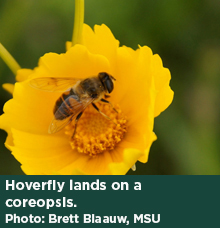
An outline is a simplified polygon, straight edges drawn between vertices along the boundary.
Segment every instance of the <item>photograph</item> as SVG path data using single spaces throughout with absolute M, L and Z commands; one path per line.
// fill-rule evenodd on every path
M 151 0 L 46 0 L 0 0 L 0 7 L 0 175 L 220 175 L 220 32 L 219 28 L 220 16 L 220 0 L 163 0 L 159 1 Z

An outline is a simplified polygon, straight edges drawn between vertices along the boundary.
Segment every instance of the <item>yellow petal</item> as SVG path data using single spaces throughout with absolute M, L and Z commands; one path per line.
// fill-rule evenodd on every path
M 26 69 L 24 68 L 19 70 L 18 69 L 16 77 L 16 81 L 21 82 L 27 80 L 29 76 L 33 73 L 33 70 L 29 69 Z
M 7 149 L 8 148 L 10 151 L 10 147 L 14 145 L 13 141 L 12 132 L 11 134 L 11 129 L 10 125 L 8 125 L 7 121 L 4 120 L 8 118 L 4 115 L 6 114 L 4 114 L 0 116 L 0 128 L 6 131 L 8 135 L 6 139 L 5 145 Z
M 61 137 L 57 135 L 42 134 L 38 135 L 39 134 L 33 134 L 22 131 L 17 130 L 12 128 L 12 133 L 14 140 L 14 146 L 9 148 L 13 151 L 12 153 L 15 157 L 18 160 L 26 167 L 30 166 L 34 169 L 39 169 L 39 174 L 42 172 L 48 174 L 53 171 L 54 172 L 59 170 L 68 165 L 82 155 L 75 152 L 71 149 L 67 137 Z
M 110 67 L 107 59 L 103 56 L 89 53 L 85 47 L 81 45 L 76 45 L 70 48 L 65 54 L 61 54 L 49 53 L 40 58 L 39 67 L 35 69 L 35 74 L 32 75 L 32 77 L 64 77 L 83 78 L 92 76 L 96 75 L 100 72 L 104 71 L 108 72 Z
M 16 83 L 15 86 L 14 95 L 13 93 L 14 98 L 10 100 L 5 104 L 4 109 L 5 114 L 0 117 L 0 121 L 4 130 L 6 126 L 28 132 L 43 133 L 48 133 L 48 128 L 53 116 L 52 112 L 55 100 L 59 97 L 55 94 L 43 92 L 39 90 L 34 89 L 26 83 Z
M 140 157 L 145 158 L 148 156 L 148 151 L 146 156 L 145 151 L 137 149 L 137 143 L 132 143 L 124 141 L 118 145 L 115 149 L 111 151 L 107 151 L 95 157 L 90 157 L 83 154 L 76 160 L 67 166 L 57 172 L 60 174 L 65 175 L 69 174 L 76 175 L 80 174 L 103 175 L 125 175 L 132 166 Z M 128 148 L 132 146 L 134 148 Z
M 110 29 L 105 25 L 104 24 L 100 25 L 95 25 L 94 30 L 94 32 L 91 28 L 91 27 L 86 24 L 84 24 L 83 29 L 82 43 L 91 53 L 100 55 L 105 56 L 108 60 L 110 64 L 111 67 L 107 72 L 114 75 L 116 73 L 112 70 L 114 70 L 116 66 L 116 61 L 117 49 L 119 46 L 119 41 L 115 39 Z M 72 47 L 72 43 L 70 42 L 66 42 L 66 49 L 68 50 Z
M 112 94 L 112 100 L 122 105 L 122 109 L 127 113 L 130 113 L 131 116 L 142 112 L 142 110 L 148 111 L 145 109 L 149 105 L 150 99 L 149 94 L 149 89 L 153 89 L 152 84 L 151 61 L 152 53 L 150 49 L 146 47 L 139 50 L 137 52 L 133 51 L 132 52 L 126 47 L 122 47 L 118 49 L 117 62 L 116 75 L 114 75 L 116 78 L 115 88 Z
M 140 162 L 145 163 L 148 161 L 149 151 L 150 153 L 150 148 L 152 144 L 157 138 L 157 137 L 153 131 L 150 135 L 150 138 L 148 139 L 149 143 L 148 147 L 146 147 L 144 155 L 140 156 L 138 159 Z
M 115 175 L 119 175 L 126 174 L 130 168 L 134 165 L 134 161 L 137 161 L 138 159 L 142 154 L 142 152 L 136 149 L 128 148 L 124 150 L 124 155 L 123 162 L 119 163 L 112 163 L 108 166 L 110 166 L 111 174 Z
M 170 72 L 168 69 L 163 67 L 163 64 L 161 59 L 158 55 L 154 55 L 153 58 L 152 65 L 153 63 L 153 74 L 155 81 L 155 86 L 157 91 L 158 91 L 155 104 L 155 112 L 154 116 L 156 117 L 170 105 L 173 99 L 173 96 L 174 94 L 169 85 L 171 77 Z
M 135 129 L 140 129 L 143 135 L 147 130 L 149 134 L 153 129 L 153 120 L 154 110 L 156 91 L 154 87 L 154 81 L 152 77 L 151 65 L 151 61 L 152 53 L 150 49 L 146 47 L 142 48 L 136 52 L 134 50 L 132 54 L 132 52 L 124 46 L 118 50 L 118 67 L 116 71 L 117 73 L 116 77 L 117 81 L 112 97 L 113 103 L 119 103 L 121 108 L 127 117 L 129 122 L 129 127 L 131 126 Z M 150 125 L 150 132 L 145 128 Z
M 106 25 L 102 24 L 101 26 L 97 25 L 95 25 L 94 30 L 94 32 L 88 25 L 84 24 L 83 31 L 83 45 L 85 45 L 91 53 L 98 54 L 105 56 L 109 61 L 111 66 L 111 70 L 115 68 L 116 62 L 117 49 L 119 46 L 119 41 L 115 39 L 111 31 Z M 111 71 L 109 73 L 113 74 L 116 72 Z
M 80 174 L 101 175 L 109 175 L 114 174 L 123 175 L 127 173 L 127 172 L 138 158 L 142 155 L 142 152 L 138 150 L 134 149 L 126 149 L 124 150 L 119 149 L 109 152 L 105 152 L 94 158 L 85 155 L 81 156 L 75 161 L 58 172 L 59 174 L 64 175 L 69 174 L 76 175 Z

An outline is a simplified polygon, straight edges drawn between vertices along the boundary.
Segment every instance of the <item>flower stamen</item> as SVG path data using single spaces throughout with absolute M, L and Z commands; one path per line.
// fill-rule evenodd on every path
M 82 116 L 78 122 L 76 132 L 73 139 L 71 137 L 74 131 L 75 125 L 75 121 L 72 121 L 66 128 L 66 134 L 70 136 L 70 144 L 72 148 L 77 150 L 79 153 L 83 153 L 87 154 L 91 156 L 95 156 L 105 151 L 109 151 L 114 149 L 115 147 L 122 139 L 127 130 L 127 121 L 120 110 L 119 106 L 116 107 L 117 111 L 116 113 L 108 104 L 99 104 L 99 109 L 109 117 L 112 121 L 109 120 L 95 110 L 91 104 L 84 112 Z

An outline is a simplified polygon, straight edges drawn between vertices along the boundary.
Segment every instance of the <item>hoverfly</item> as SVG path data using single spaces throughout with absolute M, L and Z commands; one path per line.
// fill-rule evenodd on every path
M 105 72 L 100 72 L 97 76 L 89 77 L 84 79 L 68 78 L 59 78 L 45 77 L 33 79 L 29 82 L 32 87 L 42 90 L 52 92 L 57 91 L 64 92 L 58 99 L 55 104 L 53 111 L 54 117 L 47 132 L 51 134 L 59 131 L 69 124 L 71 121 L 75 119 L 75 128 L 72 137 L 73 138 L 75 134 L 78 121 L 89 104 L 92 104 L 95 109 L 106 118 L 111 121 L 109 117 L 99 110 L 95 103 L 101 101 L 110 104 L 115 111 L 117 112 L 109 101 L 105 99 L 111 96 L 107 95 L 113 91 L 114 87 L 114 82 L 116 79 L 112 76 Z M 69 87 L 68 91 L 66 89 Z

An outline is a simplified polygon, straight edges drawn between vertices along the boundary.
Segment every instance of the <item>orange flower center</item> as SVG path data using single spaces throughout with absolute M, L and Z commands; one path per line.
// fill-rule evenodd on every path
M 91 156 L 95 156 L 107 150 L 113 150 L 115 147 L 123 138 L 127 128 L 127 121 L 120 109 L 118 105 L 116 108 L 117 112 L 115 112 L 113 108 L 108 104 L 102 104 L 100 103 L 97 105 L 101 112 L 108 116 L 112 120 L 109 120 L 101 114 L 91 105 L 86 109 L 81 117 L 78 122 L 75 135 L 72 140 L 72 137 L 75 126 L 75 120 L 70 123 L 66 128 L 66 134 L 70 136 L 70 144 L 72 148 L 77 150 L 79 153 L 83 153 L 87 154 Z

